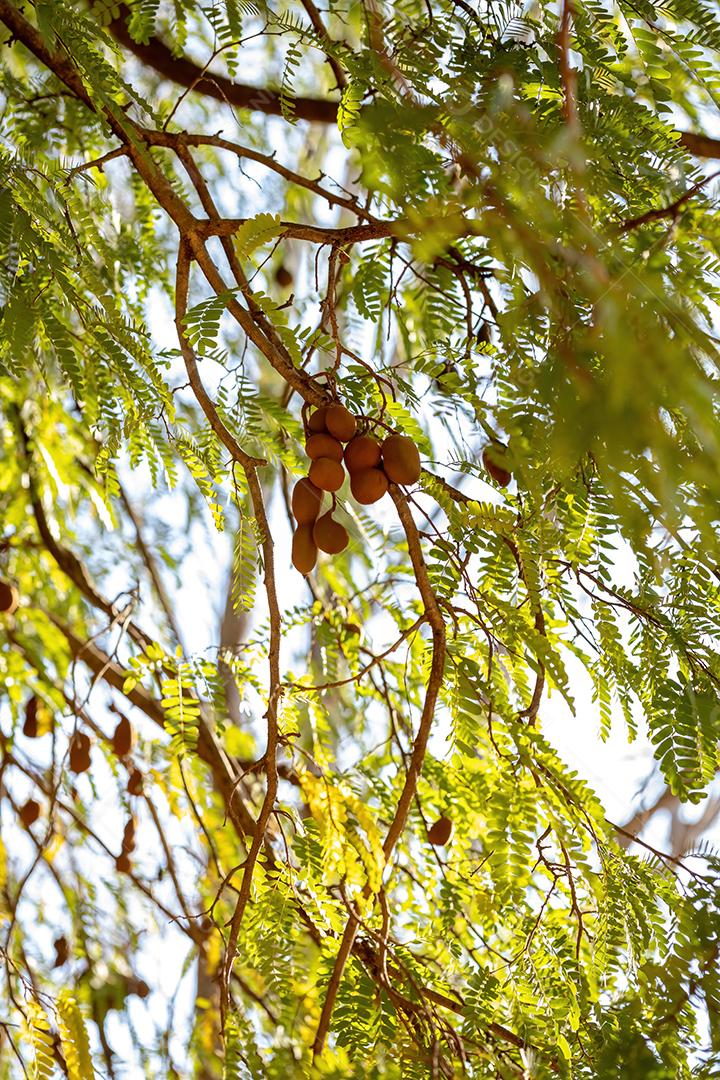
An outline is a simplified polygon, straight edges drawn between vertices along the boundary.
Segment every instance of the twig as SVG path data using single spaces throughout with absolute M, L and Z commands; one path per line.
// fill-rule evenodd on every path
M 647 223 L 669 217 L 674 220 L 679 214 L 680 209 L 693 197 L 703 189 L 706 185 L 720 176 L 720 169 L 712 174 L 699 180 L 673 202 L 667 206 L 650 210 L 634 218 L 625 220 L 620 227 L 621 234 L 630 231 Z
M 393 652 L 426 621 L 426 616 L 421 616 L 409 627 L 405 630 L 397 640 L 382 653 L 375 655 L 368 664 L 354 675 L 337 681 L 314 685 L 307 685 L 300 683 L 286 683 L 285 686 L 304 692 L 321 692 L 346 685 L 359 680 L 375 666 Z
M 407 503 L 407 498 L 396 485 L 391 484 L 389 491 L 406 535 L 409 553 L 424 608 L 424 616 L 432 629 L 432 659 L 421 717 L 407 769 L 404 783 L 393 818 L 383 844 L 383 852 L 387 863 L 404 829 L 422 768 L 444 670 L 446 649 L 446 633 L 444 620 L 429 578 L 424 560 L 418 531 Z M 313 1045 L 313 1054 L 317 1057 L 323 1050 L 343 972 L 353 946 L 359 923 L 356 917 L 351 915 L 347 922 L 328 985 Z
M 280 671 L 281 618 L 277 594 L 274 565 L 274 547 L 257 470 L 265 461 L 244 452 L 221 419 L 200 378 L 195 354 L 186 337 L 184 326 L 188 292 L 189 260 L 187 248 L 182 243 L 178 253 L 175 321 L 181 350 L 193 391 L 212 428 L 244 472 L 261 538 L 265 586 L 270 617 L 269 672 L 268 704 L 266 713 L 267 735 L 265 754 L 266 792 L 253 832 L 252 841 L 246 859 L 238 897 L 230 928 L 223 966 L 221 989 L 221 1025 L 223 1029 L 229 1001 L 229 987 L 241 924 L 249 897 L 256 862 L 265 840 L 265 833 L 277 793 L 278 775 L 276 756 L 278 745 L 278 707 L 281 694 Z

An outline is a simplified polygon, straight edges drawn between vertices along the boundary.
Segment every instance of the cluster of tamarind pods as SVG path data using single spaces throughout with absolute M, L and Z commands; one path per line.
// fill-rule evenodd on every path
M 370 505 L 380 500 L 388 490 L 390 482 L 402 485 L 414 484 L 421 476 L 420 452 L 412 439 L 401 434 L 391 434 L 381 443 L 368 434 L 359 433 L 356 418 L 341 404 L 334 404 L 317 409 L 310 417 L 307 424 L 305 450 L 311 462 L 307 476 L 299 480 L 293 490 L 291 502 L 292 512 L 297 524 L 292 540 L 292 563 L 303 576 L 309 574 L 315 565 L 319 551 L 332 555 L 341 553 L 348 546 L 349 538 L 344 526 L 333 518 L 335 494 L 342 486 L 348 472 L 352 497 L 362 505 Z M 332 495 L 332 508 L 320 514 L 325 493 Z

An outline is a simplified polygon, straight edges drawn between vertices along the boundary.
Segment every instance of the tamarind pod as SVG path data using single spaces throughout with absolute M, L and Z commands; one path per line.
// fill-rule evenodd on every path
M 19 593 L 15 586 L 0 578 L 0 613 L 11 615 L 16 611 L 19 603 Z
M 345 465 L 350 473 L 379 466 L 381 459 L 381 446 L 375 440 L 367 436 L 360 435 L 353 438 L 345 447 L 344 456 Z
M 369 505 L 379 501 L 388 490 L 388 479 L 384 472 L 378 468 L 361 470 L 351 474 L 351 492 L 356 501 L 363 505 Z
M 450 818 L 442 816 L 428 829 L 428 839 L 430 843 L 436 846 L 442 846 L 448 843 L 451 837 L 453 829 L 453 824 Z
M 313 412 L 310 416 L 307 424 L 308 428 L 311 432 L 318 433 L 326 432 L 326 417 L 328 406 L 323 406 Z
M 305 447 L 306 454 L 312 460 L 322 457 L 326 457 L 341 463 L 343 459 L 343 449 L 341 443 L 330 435 L 323 433 L 317 433 L 310 436 L 307 441 Z
M 337 404 L 328 407 L 325 416 L 325 425 L 328 432 L 341 442 L 345 443 L 351 440 L 357 432 L 357 422 L 355 418 L 344 406 Z
M 292 562 L 294 566 L 301 574 L 306 575 L 310 573 L 314 567 L 317 559 L 317 547 L 313 538 L 313 524 L 303 524 L 298 527 L 293 536 L 292 545 Z
M 382 445 L 382 455 L 383 469 L 389 479 L 398 484 L 407 485 L 415 483 L 419 480 L 421 473 L 421 465 L 419 451 L 413 440 L 406 436 L 398 435 L 392 435 L 385 439 Z
M 316 546 L 319 550 L 332 555 L 341 553 L 348 545 L 349 539 L 347 531 L 343 525 L 333 519 L 331 512 L 327 512 L 316 521 L 313 527 L 313 539 Z
M 291 496 L 291 506 L 293 515 L 299 525 L 312 523 L 318 515 L 322 500 L 322 492 L 307 476 L 297 481 Z
M 321 457 L 313 460 L 308 474 L 311 482 L 324 491 L 335 492 L 342 486 L 345 476 L 345 472 L 342 464 L 329 458 Z
M 122 717 L 116 727 L 111 740 L 114 754 L 121 759 L 125 757 L 129 754 L 133 744 L 133 730 L 129 721 L 126 717 Z
M 41 810 L 40 804 L 35 799 L 29 799 L 19 810 L 19 814 L 20 820 L 24 827 L 28 828 L 39 818 Z
M 512 479 L 512 473 L 508 470 L 502 462 L 508 460 L 500 447 L 488 446 L 483 450 L 482 457 L 482 462 L 484 467 L 490 476 L 499 486 L 504 488 L 508 486 Z

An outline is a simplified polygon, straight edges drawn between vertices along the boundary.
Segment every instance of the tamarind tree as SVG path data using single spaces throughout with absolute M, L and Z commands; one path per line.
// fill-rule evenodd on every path
M 543 722 L 552 695 L 592 737 L 647 732 L 663 787 L 655 807 L 707 802 L 720 761 L 720 472 L 717 185 L 720 16 L 706 0 L 385 0 L 279 0 L 0 0 L 0 825 L 0 1077 L 588 1077 L 716 1077 L 720 1068 L 720 863 L 708 843 L 663 850 L 641 835 L 644 819 L 609 821 L 600 796 L 566 764 Z M 292 488 L 308 471 L 305 440 L 321 435 L 325 548 L 314 568 L 317 507 L 306 511 L 299 573 L 291 564 Z M 351 487 L 335 454 L 347 426 L 367 440 L 353 452 L 368 473 Z M 328 435 L 316 411 L 341 404 L 341 424 Z M 396 435 L 393 465 L 375 446 Z

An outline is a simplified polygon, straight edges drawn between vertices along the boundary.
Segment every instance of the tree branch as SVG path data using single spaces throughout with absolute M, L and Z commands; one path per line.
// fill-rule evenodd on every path
M 281 97 L 278 91 L 235 82 L 225 76 L 203 71 L 202 67 L 183 57 L 176 57 L 168 46 L 155 36 L 145 43 L 136 42 L 131 36 L 127 27 L 125 15 L 129 10 L 122 4 L 120 17 L 112 21 L 108 28 L 118 42 L 146 65 L 168 80 L 191 91 L 235 107 L 282 117 Z M 325 99 L 307 98 L 293 98 L 294 114 L 299 119 L 327 124 L 336 124 L 338 104 Z
M 681 132 L 678 141 L 688 152 L 696 156 L 710 158 L 720 158 L 720 139 L 710 137 L 701 133 L 685 132 Z
M 402 791 L 383 845 L 386 865 L 405 827 L 423 764 L 445 666 L 446 642 L 445 623 L 429 578 L 423 556 L 419 535 L 404 493 L 395 485 L 391 483 L 389 491 L 406 535 L 409 553 L 424 609 L 424 615 L 432 631 L 432 659 L 422 712 Z M 313 1046 L 313 1054 L 317 1057 L 323 1050 L 343 972 L 354 943 L 359 925 L 357 917 L 351 913 L 347 923 L 329 982 Z
M 178 258 L 176 290 L 176 326 L 182 353 L 192 388 L 211 426 L 244 472 L 261 538 L 264 577 L 270 620 L 270 641 L 268 654 L 269 674 L 268 703 L 266 714 L 267 734 L 265 755 L 266 793 L 254 828 L 251 846 L 246 858 L 236 907 L 232 918 L 225 956 L 221 989 L 221 1028 L 223 1028 L 229 999 L 229 987 L 240 929 L 249 898 L 255 866 L 265 838 L 265 832 L 274 806 L 278 785 L 277 752 L 279 739 L 278 724 L 278 706 L 282 691 L 280 671 L 281 618 L 275 578 L 273 541 L 256 467 L 266 463 L 244 452 L 221 420 L 199 376 L 195 354 L 184 333 L 184 322 L 187 306 L 189 261 L 185 247 L 181 245 Z
M 696 195 L 709 183 L 720 175 L 720 169 L 710 175 L 701 179 L 670 204 L 664 207 L 650 210 L 634 218 L 625 220 L 620 227 L 620 232 L 628 232 L 644 224 L 669 217 L 675 219 L 686 202 Z

